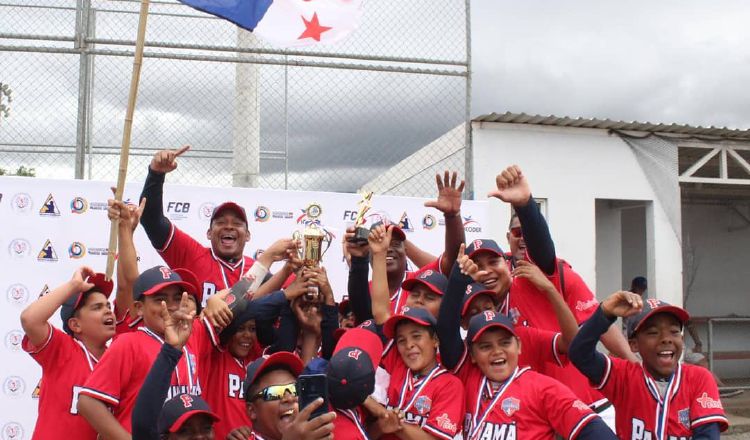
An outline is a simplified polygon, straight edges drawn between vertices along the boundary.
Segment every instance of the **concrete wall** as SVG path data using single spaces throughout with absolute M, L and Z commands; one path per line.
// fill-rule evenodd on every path
M 680 242 L 630 148 L 619 137 L 610 135 L 604 130 L 537 126 L 519 124 L 477 123 L 473 125 L 473 160 L 475 197 L 481 200 L 492 187 L 496 174 L 507 165 L 518 164 L 528 177 L 534 194 L 548 199 L 548 218 L 558 254 L 570 262 L 592 288 L 597 287 L 596 258 L 596 222 L 595 199 L 636 200 L 650 201 L 646 233 L 650 246 L 648 250 L 650 294 L 681 305 L 682 271 Z M 505 231 L 509 215 L 508 207 L 498 201 L 491 204 L 490 215 L 498 219 L 484 226 L 489 235 L 505 243 Z
M 622 242 L 622 276 L 621 289 L 627 289 L 630 287 L 632 279 L 637 276 L 648 276 L 647 257 L 646 211 L 645 207 L 630 208 L 621 210 Z

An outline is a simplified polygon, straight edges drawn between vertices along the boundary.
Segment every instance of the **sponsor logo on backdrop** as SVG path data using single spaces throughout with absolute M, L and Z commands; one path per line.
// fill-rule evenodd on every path
M 199 207 L 198 211 L 198 215 L 199 219 L 204 220 L 210 220 L 212 214 L 214 209 L 217 206 L 213 203 L 207 202 L 208 203 L 204 203 Z
M 2 203 L 3 195 L 3 193 L 0 193 L 0 203 Z
M 254 213 L 254 217 L 256 222 L 265 222 L 269 220 L 270 220 L 271 216 L 270 212 L 267 207 L 263 206 L 257 206 L 257 207 Z
M 482 232 L 482 228 L 481 224 L 480 224 L 470 216 L 466 217 L 463 217 L 464 222 L 463 225 L 465 232 L 481 233 Z
M 8 350 L 16 352 L 20 351 L 22 341 L 24 334 L 21 330 L 11 330 L 6 334 L 5 339 L 5 345 Z
M 74 197 L 71 201 L 70 205 L 71 213 L 76 214 L 80 214 L 84 213 L 88 210 L 89 206 L 88 202 L 85 198 L 81 197 Z
M 9 286 L 6 293 L 6 298 L 9 303 L 16 305 L 21 305 L 25 304 L 28 300 L 29 296 L 29 292 L 26 286 L 20 283 L 16 283 Z
M 272 217 L 275 219 L 293 219 L 295 214 L 291 211 L 272 211 Z
M 398 224 L 398 227 L 402 229 L 403 231 L 408 232 L 412 232 L 415 230 L 414 229 L 406 211 L 404 211 L 402 215 Z
M 93 201 L 89 203 L 89 209 L 94 210 L 102 211 L 106 211 L 108 209 L 108 205 L 107 202 L 97 202 Z
M 3 440 L 21 440 L 24 436 L 24 432 L 21 424 L 14 422 L 8 422 L 3 426 L 2 431 L 2 436 Z
M 38 399 L 40 395 L 41 387 L 41 379 L 40 379 L 34 389 L 31 397 L 34 399 Z
M 45 243 L 42 247 L 37 256 L 37 260 L 43 262 L 57 262 L 58 258 L 57 254 L 52 245 L 51 241 L 48 238 Z
M 16 193 L 11 202 L 12 208 L 15 212 L 24 214 L 28 213 L 32 210 L 33 206 L 33 201 L 29 194 L 25 193 Z
M 83 258 L 86 254 L 86 247 L 83 243 L 75 241 L 68 248 L 68 253 L 70 258 L 74 259 L 78 259 Z
M 422 221 L 422 225 L 423 229 L 427 230 L 431 230 L 435 228 L 438 224 L 437 220 L 434 216 L 430 214 L 426 214 L 423 218 Z
M 9 244 L 8 249 L 9 256 L 14 259 L 21 259 L 26 257 L 30 255 L 31 251 L 31 247 L 29 241 L 21 238 L 13 239 Z
M 22 377 L 16 376 L 9 376 L 4 380 L 3 385 L 3 390 L 5 394 L 11 397 L 20 397 L 24 392 L 26 388 L 25 382 Z
M 190 210 L 190 202 L 175 201 L 171 201 L 167 203 L 167 215 L 170 219 L 175 220 L 182 220 L 188 217 Z
M 50 292 L 50 290 L 47 284 L 45 284 L 41 290 L 38 296 L 38 298 L 40 298 L 44 296 Z
M 54 217 L 60 216 L 60 212 L 54 199 L 53 195 L 50 193 L 44 203 L 41 207 L 39 211 L 39 216 Z

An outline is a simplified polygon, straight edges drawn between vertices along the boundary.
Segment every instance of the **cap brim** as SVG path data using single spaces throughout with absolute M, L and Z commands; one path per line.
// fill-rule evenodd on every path
M 445 292 L 440 291 L 437 287 L 430 283 L 424 280 L 417 278 L 414 278 L 406 280 L 401 284 L 402 288 L 409 291 L 413 289 L 413 287 L 419 284 L 423 285 L 427 288 L 434 293 L 442 296 Z
M 187 420 L 191 417 L 195 415 L 204 414 L 212 418 L 214 422 L 219 422 L 221 419 L 217 415 L 210 411 L 204 410 L 194 410 L 183 413 L 170 427 L 169 430 L 170 433 L 174 433 L 178 431 Z
M 632 338 L 635 334 L 649 318 L 656 314 L 661 313 L 667 313 L 673 315 L 683 324 L 688 321 L 690 317 L 688 312 L 682 308 L 671 305 L 664 305 L 651 310 L 639 320 L 636 326 L 632 330 L 629 335 L 629 338 Z
M 512 334 L 512 335 L 518 337 L 514 330 L 510 327 L 501 323 L 493 322 L 483 327 L 472 337 L 471 342 L 475 342 L 485 332 L 490 329 L 495 328 L 500 328 L 505 330 Z
M 211 217 L 210 221 L 212 222 L 215 218 L 217 216 L 221 213 L 228 210 L 234 211 L 247 225 L 248 222 L 246 213 L 244 209 L 239 205 L 233 202 L 225 202 L 216 207 Z
M 96 273 L 88 278 L 87 282 L 91 283 L 95 286 L 92 289 L 103 294 L 108 297 L 109 297 L 113 290 L 114 284 L 112 280 L 107 280 L 105 274 L 101 273 Z
M 339 303 L 338 307 L 338 311 L 340 314 L 344 314 L 347 313 L 346 310 L 347 308 L 351 309 L 349 307 L 350 301 L 348 300 L 343 300 Z
M 412 316 L 404 315 L 394 315 L 389 318 L 385 323 L 383 327 L 383 332 L 386 337 L 390 339 L 394 339 L 396 326 L 402 321 L 407 320 L 411 321 L 421 326 L 428 327 L 432 327 L 432 323 L 422 320 Z
M 495 292 L 491 290 L 480 290 L 482 291 L 472 292 L 464 302 L 462 306 L 461 313 L 461 317 L 464 318 L 467 312 L 469 307 L 474 300 L 480 295 L 486 295 L 490 297 L 495 305 L 498 305 L 500 301 L 499 300 Z
M 195 290 L 196 287 L 191 283 L 184 281 L 169 281 L 171 282 L 160 283 L 154 286 L 142 293 L 143 296 L 148 296 L 154 294 L 163 289 L 170 286 L 175 285 L 179 286 L 185 289 L 189 294 L 197 297 L 197 293 Z
M 392 237 L 398 239 L 402 241 L 406 241 L 406 236 L 403 230 L 399 227 L 395 225 L 392 225 L 393 232 L 392 233 Z
M 295 377 L 300 375 L 304 369 L 304 365 L 301 359 L 296 355 L 290 352 L 276 352 L 263 361 L 263 362 L 251 378 L 246 378 L 250 384 L 254 383 L 261 374 L 265 370 L 272 366 L 281 365 L 288 367 L 291 370 Z
M 504 254 L 493 249 L 487 248 L 480 248 L 468 254 L 468 256 L 470 259 L 482 253 L 488 253 L 505 258 Z

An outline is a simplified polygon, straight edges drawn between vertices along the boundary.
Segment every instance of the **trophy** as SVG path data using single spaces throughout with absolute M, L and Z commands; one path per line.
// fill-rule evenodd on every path
M 362 198 L 358 203 L 358 209 L 354 224 L 355 231 L 354 237 L 350 238 L 349 241 L 360 244 L 367 243 L 370 229 L 364 226 L 365 216 L 372 206 L 371 201 L 374 192 L 361 193 Z
M 331 236 L 320 224 L 319 218 L 322 213 L 322 209 L 320 205 L 316 203 L 311 203 L 305 211 L 307 219 L 303 222 L 305 226 L 302 232 L 296 230 L 291 237 L 302 244 L 298 249 L 298 256 L 302 261 L 304 266 L 308 268 L 315 268 L 319 266 L 323 256 L 331 244 Z M 305 296 L 309 300 L 315 300 L 319 292 L 317 285 L 309 288 Z

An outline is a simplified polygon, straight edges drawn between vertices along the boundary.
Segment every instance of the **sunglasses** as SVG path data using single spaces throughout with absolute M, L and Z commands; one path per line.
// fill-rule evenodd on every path
M 267 402 L 271 401 L 280 400 L 284 398 L 287 392 L 294 396 L 298 396 L 295 382 L 290 384 L 274 385 L 265 388 L 258 392 L 252 399 L 253 400 L 260 398 Z
M 521 238 L 522 236 L 522 228 L 520 227 L 512 227 L 514 228 L 510 228 L 510 232 L 513 237 L 517 238 Z

